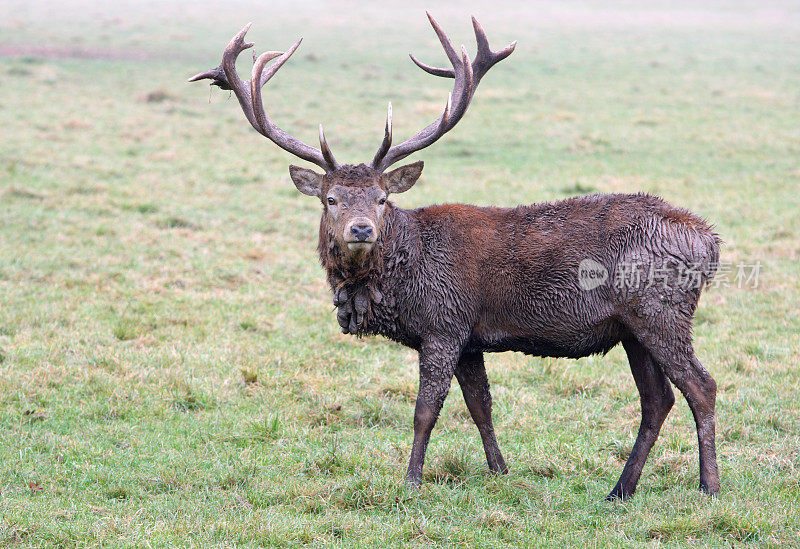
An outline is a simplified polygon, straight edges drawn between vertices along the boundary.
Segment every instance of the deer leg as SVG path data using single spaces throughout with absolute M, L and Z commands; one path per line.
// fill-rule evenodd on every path
M 444 349 L 440 344 L 433 349 L 427 349 L 424 345 L 420 352 L 420 384 L 414 412 L 414 436 L 406 480 L 411 485 L 420 485 L 425 455 L 431 432 L 436 422 L 449 390 L 459 353 L 457 349 Z
M 716 382 L 695 356 L 692 351 L 686 356 L 670 364 L 665 370 L 671 380 L 686 398 L 695 420 L 699 446 L 699 460 L 700 488 L 703 492 L 713 495 L 719 492 L 720 487 L 715 442 L 715 418 Z
M 677 330 L 670 334 L 670 340 L 664 341 L 655 337 L 640 340 L 646 347 L 657 364 L 685 397 L 692 412 L 696 425 L 699 447 L 700 490 L 712 495 L 717 493 L 720 487 L 715 444 L 715 418 L 716 382 L 695 356 L 691 343 L 691 337 L 687 330 Z
M 653 361 L 649 353 L 638 341 L 631 339 L 623 341 L 623 346 L 627 354 L 632 372 L 640 397 L 642 417 L 637 437 L 619 480 L 606 499 L 610 500 L 627 498 L 633 495 L 646 460 L 657 438 L 662 425 L 674 403 L 674 394 L 664 373 Z
M 459 360 L 455 373 L 471 416 L 477 427 L 481 436 L 489 469 L 494 472 L 504 474 L 508 471 L 496 439 L 492 419 L 492 399 L 488 380 L 485 369 L 483 353 L 463 353 Z

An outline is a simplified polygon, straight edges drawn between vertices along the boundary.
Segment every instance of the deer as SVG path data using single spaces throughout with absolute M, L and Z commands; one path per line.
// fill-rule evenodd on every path
M 700 490 L 714 496 L 720 489 L 715 443 L 716 382 L 694 354 L 692 321 L 702 290 L 715 275 L 721 240 L 706 220 L 650 194 L 596 194 L 509 208 L 454 204 L 435 205 L 409 210 L 393 204 L 389 196 L 408 191 L 422 175 L 423 160 L 387 171 L 393 164 L 434 143 L 453 128 L 466 113 L 479 83 L 489 70 L 514 52 L 516 41 L 498 51 L 491 51 L 486 33 L 473 16 L 472 21 L 478 49 L 472 61 L 463 45 L 458 52 L 436 19 L 427 15 L 451 65 L 450 69 L 424 64 L 412 55 L 410 59 L 426 73 L 455 81 L 441 116 L 401 144 L 392 145 L 392 109 L 389 103 L 383 139 L 371 163 L 354 165 L 337 162 L 319 125 L 319 148 L 312 147 L 281 129 L 265 113 L 261 90 L 298 48 L 302 38 L 284 52 L 268 51 L 255 58 L 250 79 L 243 82 L 234 66 L 240 53 L 254 44 L 243 42 L 250 23 L 231 39 L 217 68 L 195 75 L 189 82 L 210 79 L 213 86 L 232 91 L 252 128 L 281 148 L 324 171 L 289 165 L 290 177 L 298 190 L 321 201 L 318 250 L 343 334 L 384 336 L 419 352 L 419 387 L 414 408 L 413 439 L 405 481 L 413 487 L 420 486 L 427 445 L 455 376 L 482 441 L 489 470 L 500 475 L 508 472 L 494 430 L 491 393 L 484 361 L 484 353 L 514 351 L 540 357 L 578 358 L 605 353 L 620 343 L 624 349 L 639 394 L 641 417 L 638 433 L 620 477 L 606 499 L 624 499 L 633 496 L 646 460 L 675 401 L 671 383 L 685 396 L 694 418 L 698 440 Z M 637 271 L 626 284 L 612 283 L 612 274 Z

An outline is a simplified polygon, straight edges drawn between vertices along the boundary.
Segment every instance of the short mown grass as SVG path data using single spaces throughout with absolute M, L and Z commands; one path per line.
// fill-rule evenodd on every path
M 800 46 L 800 14 L 788 4 L 739 2 L 703 7 L 690 3 L 500 3 L 493 8 L 450 1 L 429 7 L 455 40 L 474 51 L 468 15 L 475 12 L 497 47 L 518 39 L 518 51 L 488 74 L 459 128 L 418 156 L 427 162 L 421 182 L 395 201 L 404 207 L 455 201 L 507 206 L 595 192 L 652 192 L 712 220 L 725 242 L 722 259 L 733 267 L 702 299 L 695 328 L 697 354 L 718 381 L 718 448 L 723 491 L 714 500 L 698 492 L 697 446 L 691 413 L 680 397 L 648 462 L 635 498 L 626 503 L 604 503 L 633 445 L 639 421 L 638 397 L 622 349 L 576 361 L 532 358 L 510 353 L 487 356 L 499 441 L 512 472 L 499 478 L 488 473 L 477 431 L 455 386 L 432 436 L 422 487 L 415 491 L 402 484 L 410 449 L 417 370 L 415 353 L 379 338 L 357 339 L 340 334 L 315 248 L 319 203 L 296 192 L 286 173 L 292 159 L 252 131 L 229 93 L 185 82 L 190 75 L 217 65 L 227 40 L 249 20 L 258 51 L 285 48 L 302 34 L 304 45 L 265 90 L 267 112 L 278 124 L 311 143 L 320 121 L 339 160 L 369 160 L 382 137 L 385 104 L 393 101 L 396 139 L 403 139 L 439 115 L 451 83 L 423 74 L 404 57 L 411 50 L 433 64 L 445 59 L 419 4 L 175 2 L 170 5 L 9 1 L 0 23 L 3 82 L 0 99 L 0 546 L 270 546 L 323 545 L 377 547 L 401 545 L 520 546 L 792 546 L 800 535 Z M 761 264 L 758 286 L 734 283 L 738 264 Z

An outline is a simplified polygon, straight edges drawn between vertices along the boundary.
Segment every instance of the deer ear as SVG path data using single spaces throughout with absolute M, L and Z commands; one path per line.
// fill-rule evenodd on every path
M 406 191 L 414 185 L 420 176 L 424 165 L 423 161 L 419 161 L 414 163 L 403 166 L 392 171 L 385 175 L 387 191 L 390 193 L 401 193 Z
M 300 167 L 294 165 L 290 165 L 289 169 L 292 180 L 298 190 L 302 193 L 311 196 L 320 197 L 323 175 L 317 173 L 312 170 Z

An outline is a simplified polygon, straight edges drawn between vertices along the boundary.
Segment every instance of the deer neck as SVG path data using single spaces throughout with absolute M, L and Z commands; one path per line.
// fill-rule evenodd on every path
M 323 224 L 320 228 L 319 250 L 321 262 L 326 271 L 335 302 L 344 302 L 338 309 L 349 308 L 353 317 L 347 331 L 356 335 L 379 334 L 396 339 L 399 331 L 400 304 L 404 301 L 403 290 L 408 285 L 419 250 L 414 247 L 415 224 L 412 213 L 390 205 L 386 213 L 381 234 L 365 262 L 351 264 L 336 246 L 333 239 Z

